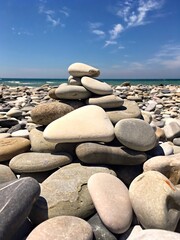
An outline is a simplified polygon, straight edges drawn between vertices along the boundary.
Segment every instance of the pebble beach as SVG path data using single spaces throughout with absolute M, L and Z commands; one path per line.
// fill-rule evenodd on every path
M 0 240 L 55 240 L 75 240 L 147 240 L 152 239 L 173 240 L 180 239 L 180 85 L 131 85 L 128 81 L 116 86 L 96 79 L 100 76 L 100 70 L 95 67 L 82 63 L 72 63 L 67 70 L 69 77 L 67 81 L 57 86 L 46 84 L 37 87 L 0 85 L 0 208 Z

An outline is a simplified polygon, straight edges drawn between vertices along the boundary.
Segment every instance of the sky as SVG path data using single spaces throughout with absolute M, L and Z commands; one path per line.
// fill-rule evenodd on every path
M 98 68 L 101 72 L 100 78 L 117 78 L 121 79 L 154 78 L 180 78 L 180 0 L 0 0 L 0 78 L 69 78 L 68 70 L 69 65 L 75 62 L 82 62 Z

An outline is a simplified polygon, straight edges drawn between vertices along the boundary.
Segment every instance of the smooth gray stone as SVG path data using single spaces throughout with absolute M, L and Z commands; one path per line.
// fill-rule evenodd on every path
M 117 236 L 116 238 L 115 234 L 111 233 L 105 226 L 102 222 L 100 218 L 97 213 L 89 219 L 88 222 L 91 226 L 94 234 L 94 240 L 117 240 Z
M 0 126 L 6 128 L 6 127 L 9 128 L 17 124 L 18 124 L 18 120 L 12 119 L 0 119 Z
M 17 155 L 10 160 L 9 166 L 13 171 L 17 173 L 32 172 L 42 172 L 49 171 L 68 164 L 72 162 L 72 157 L 69 155 L 65 153 L 58 154 L 44 153 L 30 152 L 26 152 L 28 153 L 24 153 Z
M 164 126 L 164 131 L 165 135 L 168 140 L 172 140 L 176 137 L 180 137 L 180 125 L 176 122 L 170 122 L 170 123 Z
M 48 219 L 56 216 L 67 215 L 76 216 L 82 218 L 86 218 L 90 216 L 94 213 L 94 206 L 91 198 L 87 188 L 87 182 L 91 175 L 99 172 L 103 172 L 110 173 L 115 175 L 115 172 L 107 168 L 101 167 L 86 167 L 76 163 L 74 163 L 63 167 L 55 172 L 46 179 L 41 185 L 41 194 L 39 198 L 35 204 L 30 214 L 30 218 L 33 223 L 38 224 Z
M 25 178 L 5 183 L 0 185 L 0 210 L 1 208 L 0 217 L 1 221 L 0 228 L 0 236 L 3 236 L 3 239 L 9 240 L 13 239 L 13 237 L 18 230 L 22 225 L 29 214 L 30 211 L 33 205 L 37 199 L 40 193 L 40 187 L 37 181 L 31 178 Z
M 134 101 L 124 100 L 124 101 L 123 105 L 115 110 L 116 109 L 108 110 L 106 111 L 109 117 L 112 122 L 112 123 L 116 124 L 119 120 L 130 118 L 140 118 L 141 116 L 141 112 L 136 102 Z
M 109 146 L 101 144 L 89 142 L 79 144 L 76 149 L 76 154 L 79 159 L 83 162 L 93 164 L 98 164 L 127 165 L 137 165 L 142 163 L 146 161 L 147 157 L 145 153 L 140 152 L 132 150 L 123 146 L 121 147 Z
M 15 175 L 9 167 L 5 165 L 0 164 L 0 184 L 8 182 L 14 180 L 16 180 L 16 176 Z
M 147 151 L 155 147 L 157 140 L 155 133 L 153 129 L 149 124 L 142 120 L 138 119 L 134 119 L 130 118 L 132 119 L 124 119 L 119 121 L 115 126 L 115 134 L 118 140 L 125 146 L 131 149 L 138 151 Z
M 180 146 L 180 137 L 176 138 L 173 139 L 173 144 L 177 146 Z

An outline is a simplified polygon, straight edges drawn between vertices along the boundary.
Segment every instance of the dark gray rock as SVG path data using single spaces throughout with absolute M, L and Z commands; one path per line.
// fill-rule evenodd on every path
M 4 127 L 7 128 L 5 127 L 9 128 L 19 123 L 18 122 L 18 121 L 14 119 L 0 119 L 0 126 L 2 127 Z

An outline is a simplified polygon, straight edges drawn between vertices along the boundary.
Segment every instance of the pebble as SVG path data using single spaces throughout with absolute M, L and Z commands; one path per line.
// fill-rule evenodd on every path
M 7 166 L 5 165 L 0 164 L 0 184 L 8 182 L 14 180 L 16 180 L 16 177 L 12 170 Z
M 176 138 L 173 139 L 173 144 L 179 146 L 180 146 L 180 137 Z M 1 136 L 1 135 L 0 134 L 0 136 Z
M 180 137 L 180 125 L 176 122 L 170 122 L 170 123 L 165 125 L 164 127 L 164 131 L 165 135 L 168 140 L 172 140 L 176 137 Z
M 125 232 L 130 227 L 132 220 L 132 209 L 129 197 L 128 189 L 127 188 L 122 181 L 118 179 L 118 178 L 107 173 L 96 173 L 89 178 L 88 183 L 88 189 L 95 207 L 101 219 L 104 224 L 111 232 L 119 234 Z
M 15 156 L 21 153 L 26 152 L 30 149 L 30 141 L 28 139 L 17 137 L 13 137 L 15 138 L 6 138 L 0 139 L 0 162 L 2 162 L 8 160 L 9 160 Z
M 123 119 L 118 122 L 115 126 L 115 134 L 118 140 L 125 146 L 131 149 L 139 151 L 147 151 L 151 149 L 156 146 L 157 140 L 156 136 L 154 132 L 154 131 L 150 125 L 144 121 L 139 119 Z
M 69 74 L 73 76 L 74 77 L 80 77 L 84 76 L 97 77 L 100 75 L 100 70 L 96 68 L 86 64 L 82 63 L 74 63 L 70 65 L 68 69 Z
M 18 130 L 11 133 L 11 136 L 14 137 L 18 137 L 29 138 L 29 131 L 26 129 L 20 129 L 22 130 Z
M 88 105 L 90 106 L 85 106 L 75 110 L 49 124 L 45 129 L 43 135 L 46 140 L 52 142 L 60 142 L 64 143 L 69 142 L 73 142 L 96 141 L 111 142 L 114 138 L 114 128 L 107 115 L 105 111 L 101 107 L 93 105 Z M 96 119 L 93 117 L 96 116 Z
M 62 240 L 70 240 L 74 239 L 83 240 L 93 240 L 93 232 L 91 227 L 90 224 L 85 221 L 84 220 L 77 217 L 71 216 L 59 216 L 48 220 L 42 223 L 35 228 L 26 239 L 27 240 L 43 240 L 41 239 L 51 240 L 55 239 Z
M 52 170 L 57 168 L 68 164 L 72 162 L 72 159 L 70 155 L 64 153 L 58 154 L 45 153 L 27 152 L 28 153 L 24 153 L 17 155 L 10 160 L 9 166 L 15 173 L 34 172 L 42 172 Z

